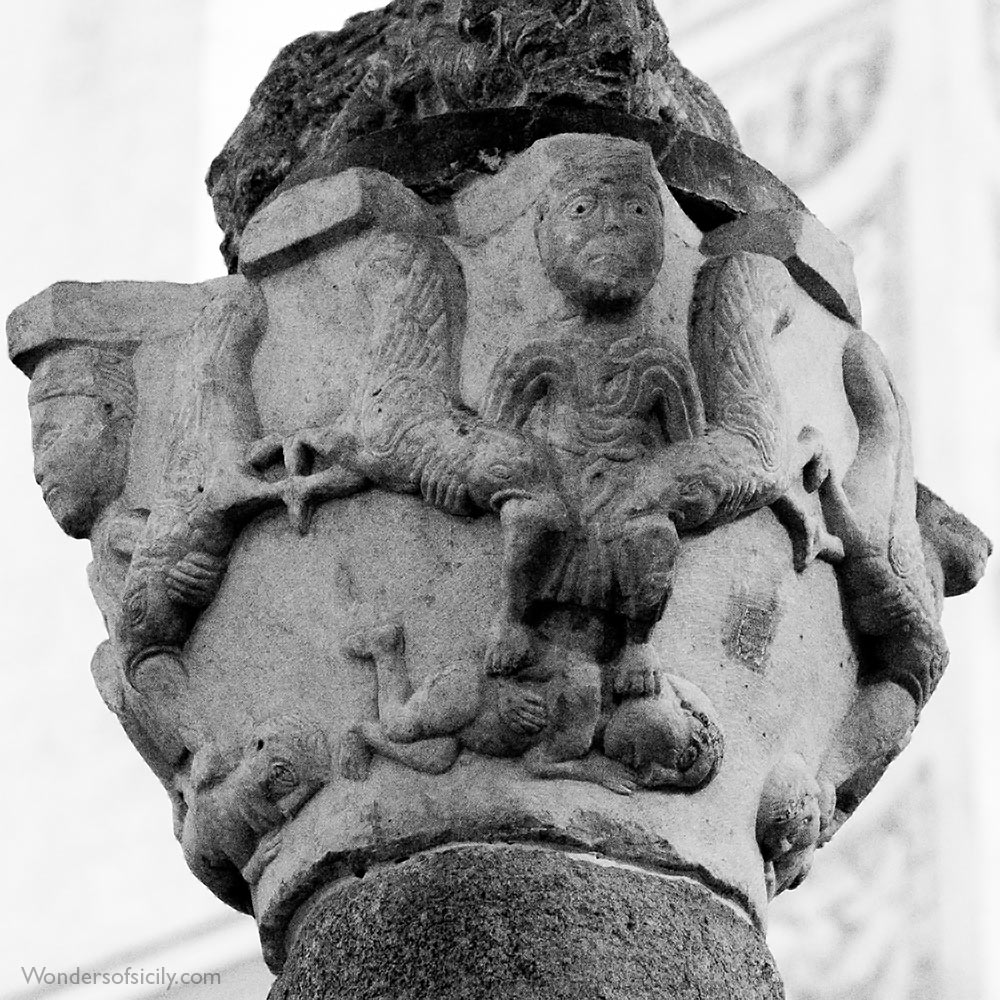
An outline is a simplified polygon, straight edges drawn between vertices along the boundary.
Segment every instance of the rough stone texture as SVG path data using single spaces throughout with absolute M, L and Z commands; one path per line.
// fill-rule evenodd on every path
M 780 980 L 762 938 L 754 928 L 694 882 L 659 877 L 637 870 L 606 866 L 554 850 L 464 846 L 426 855 L 341 882 L 312 903 L 298 922 L 288 962 L 269 1000 L 478 1000 L 500 996 L 530 1000 L 770 1000 L 783 996 Z
M 763 927 L 768 899 L 801 883 L 816 856 L 906 743 L 947 662 L 940 605 L 977 582 L 990 550 L 988 539 L 914 479 L 907 412 L 877 345 L 863 333 L 846 252 L 781 184 L 736 149 L 661 114 L 670 91 L 662 29 L 649 28 L 646 4 L 585 0 L 572 10 L 493 7 L 477 21 L 466 5 L 417 4 L 412 24 L 396 10 L 357 23 L 380 24 L 371 79 L 348 95 L 335 71 L 347 118 L 323 119 L 298 156 L 282 154 L 305 120 L 261 148 L 275 170 L 228 198 L 244 145 L 217 167 L 222 198 L 241 232 L 239 274 L 194 285 L 60 283 L 17 309 L 8 322 L 11 357 L 29 377 L 37 481 L 64 531 L 92 541 L 91 587 L 110 633 L 91 661 L 97 688 L 168 793 L 188 866 L 224 902 L 256 915 L 267 962 L 280 972 L 295 914 L 326 885 L 451 844 L 548 844 L 645 869 L 574 868 L 573 883 L 607 880 L 607 906 L 561 904 L 588 942 L 601 915 L 629 906 L 665 906 L 670 938 L 681 934 L 678 893 L 697 892 L 701 914 L 683 930 L 691 968 L 741 983 L 725 927 Z M 514 83 L 474 56 L 496 30 L 502 52 L 519 22 L 525 39 L 546 38 L 528 76 L 548 89 L 510 107 L 463 109 L 477 80 L 490 100 Z M 514 950 L 560 950 L 540 925 Z M 645 976 L 644 949 L 622 957 L 621 978 Z M 403 866 L 424 882 L 449 853 Z M 374 886 L 399 886 L 386 872 L 358 883 L 359 907 Z M 295 976 L 320 958 L 301 934 Z M 529 880 L 538 854 L 503 854 Z M 307 92 L 294 57 L 277 76 Z M 596 40 L 588 60 L 564 61 L 585 36 Z M 669 978 L 679 952 L 657 951 Z
M 524 106 L 533 108 L 556 96 L 654 120 L 666 120 L 733 146 L 739 145 L 729 117 L 711 90 L 682 66 L 669 48 L 667 32 L 652 3 L 617 0 L 578 0 L 557 3 L 516 0 L 450 0 L 446 3 L 398 0 L 386 7 L 350 18 L 341 31 L 309 34 L 283 48 L 252 97 L 249 112 L 212 165 L 207 181 L 224 239 L 221 251 L 231 271 L 236 269 L 241 231 L 263 201 L 303 160 L 317 154 L 325 158 L 356 138 L 447 112 Z M 540 135 L 527 135 L 512 151 L 520 152 Z

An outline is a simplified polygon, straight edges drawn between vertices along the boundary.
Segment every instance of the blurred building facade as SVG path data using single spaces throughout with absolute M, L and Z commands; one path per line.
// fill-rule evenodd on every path
M 887 353 L 913 414 L 918 475 L 997 538 L 1000 488 L 1000 306 L 1000 2 L 984 0 L 660 0 L 677 53 L 715 87 L 733 115 L 747 151 L 796 189 L 813 211 L 854 248 L 867 328 Z M 166 802 L 94 692 L 85 664 L 101 630 L 84 581 L 85 546 L 71 547 L 48 517 L 30 481 L 25 379 L 6 370 L 0 400 L 11 439 L 7 550 L 16 591 L 8 596 L 13 669 L 0 680 L 6 704 L 24 705 L 1 738 L 4 749 L 33 763 L 13 778 L 15 795 L 32 817 L 7 829 L 13 855 L 24 861 L 5 877 L 4 939 L 12 956 L 0 972 L 0 996 L 159 997 L 163 988 L 27 988 L 22 968 L 219 972 L 223 982 L 210 988 L 173 986 L 169 997 L 264 998 L 270 978 L 258 957 L 252 921 L 227 912 L 187 874 L 171 834 Z M 281 44 L 308 30 L 336 27 L 361 4 L 295 0 L 278 9 L 262 0 L 104 0 L 99 4 L 46 0 L 0 41 L 0 80 L 11 97 L 9 133 L 30 138 L 4 170 L 14 198 L 0 275 L 3 312 L 55 280 L 130 277 L 194 282 L 221 272 L 216 233 L 199 176 L 242 114 L 250 92 Z M 945 615 L 954 660 L 909 749 L 817 863 L 807 883 L 773 905 L 770 937 L 792 1000 L 993 1000 L 1000 997 L 1000 959 L 987 947 L 999 931 L 1000 851 L 990 835 L 1000 821 L 991 787 L 993 707 L 1000 703 L 997 569 L 977 593 L 954 602 Z M 38 728 L 45 689 L 50 729 Z M 41 609 L 64 609 L 56 627 Z

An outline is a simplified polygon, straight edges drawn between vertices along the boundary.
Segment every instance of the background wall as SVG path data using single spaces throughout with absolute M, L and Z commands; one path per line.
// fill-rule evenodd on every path
M 793 185 L 817 215 L 855 247 L 868 328 L 889 356 L 913 411 L 918 474 L 1000 539 L 1000 311 L 996 289 L 1000 244 L 1000 3 L 985 0 L 662 0 L 680 58 L 714 85 L 732 112 L 748 152 Z M 32 481 L 26 378 L 0 365 L 4 497 L 2 600 L 5 660 L 0 676 L 0 752 L 7 765 L 0 920 L 0 996 L 134 997 L 163 995 L 156 985 L 29 991 L 21 968 L 222 972 L 223 984 L 168 996 L 265 997 L 269 977 L 259 961 L 253 923 L 226 910 L 187 871 L 171 832 L 166 798 L 100 701 L 86 665 L 103 629 L 85 583 L 88 545 L 62 537 Z M 0 133 L 7 137 L 0 179 L 6 196 L 0 252 L 0 314 L 60 278 L 200 280 L 223 272 L 203 173 L 244 111 L 250 93 L 280 46 L 305 31 L 336 28 L 363 3 L 317 0 L 38 0 L 0 15 Z M 998 702 L 1000 559 L 982 586 L 945 612 L 953 663 L 906 753 L 817 864 L 806 886 L 781 898 L 773 907 L 771 939 L 793 1000 L 993 1000 L 1000 997 L 1000 956 L 987 945 L 999 936 L 995 718 Z

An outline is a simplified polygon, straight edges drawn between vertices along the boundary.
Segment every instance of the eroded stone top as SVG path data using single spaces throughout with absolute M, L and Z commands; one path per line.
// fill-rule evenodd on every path
M 448 113 L 517 108 L 539 109 L 550 101 L 589 106 L 682 127 L 737 148 L 739 143 L 728 115 L 710 88 L 687 71 L 669 49 L 667 30 L 650 0 L 397 0 L 384 8 L 351 17 L 340 31 L 309 34 L 283 48 L 252 97 L 249 112 L 213 163 L 206 179 L 225 238 L 221 250 L 230 270 L 236 270 L 242 229 L 261 203 L 291 172 L 313 158 L 331 160 L 344 146 L 372 134 Z M 478 170 L 495 170 L 497 150 L 483 144 Z M 500 153 L 519 152 L 539 136 L 525 137 L 523 143 Z M 424 190 L 433 190 L 440 177 L 424 177 Z

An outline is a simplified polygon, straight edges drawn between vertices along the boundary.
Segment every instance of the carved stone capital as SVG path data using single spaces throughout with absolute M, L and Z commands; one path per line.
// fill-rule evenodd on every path
M 172 799 L 176 832 L 191 870 L 225 902 L 255 916 L 279 997 L 383 996 L 394 976 L 409 977 L 400 996 L 781 996 L 762 936 L 770 897 L 795 885 L 908 739 L 947 662 L 940 603 L 977 582 L 990 543 L 914 477 L 906 409 L 878 347 L 864 332 L 849 253 L 780 182 L 740 152 L 718 101 L 676 63 L 652 6 L 639 0 L 587 0 L 574 4 L 397 4 L 286 48 L 209 176 L 234 275 L 197 285 L 59 283 L 15 311 L 8 324 L 12 359 L 30 376 L 38 478 L 58 524 L 93 543 L 90 584 L 109 631 L 92 664 L 99 691 Z M 295 107 L 282 136 L 257 145 L 284 93 Z M 317 83 L 304 52 L 326 61 L 356 44 L 336 75 Z M 302 104 L 312 85 L 337 92 L 322 118 Z

